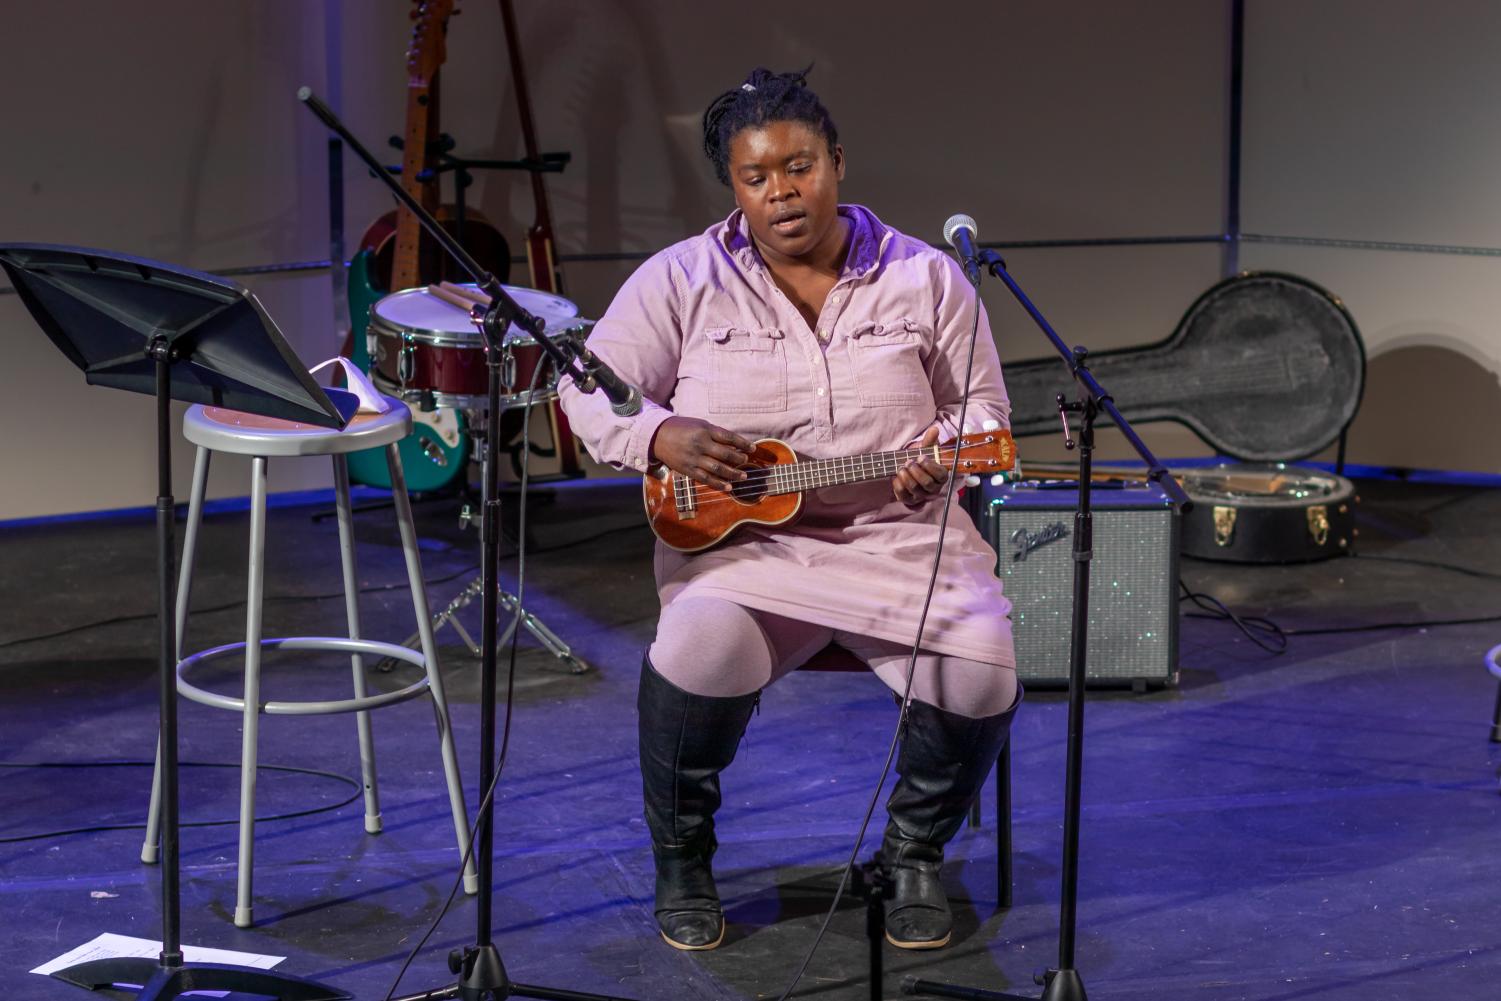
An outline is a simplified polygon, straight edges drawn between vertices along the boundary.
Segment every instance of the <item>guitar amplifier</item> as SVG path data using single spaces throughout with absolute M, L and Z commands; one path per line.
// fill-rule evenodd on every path
M 1179 515 L 1156 484 L 1133 484 L 1125 486 L 1095 487 L 1092 492 L 1093 536 L 1085 681 L 1092 686 L 1129 686 L 1138 691 L 1177 683 Z M 998 554 L 997 573 L 1010 600 L 1019 679 L 1035 688 L 1068 684 L 1073 596 L 1073 535 L 1077 491 L 1073 484 L 1019 483 L 985 487 L 981 529 Z

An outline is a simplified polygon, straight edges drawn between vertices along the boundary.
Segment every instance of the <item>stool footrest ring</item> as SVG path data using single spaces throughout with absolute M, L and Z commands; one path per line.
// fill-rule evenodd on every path
M 430 685 L 426 676 L 399 690 L 361 697 L 320 701 L 264 701 L 258 708 L 259 712 L 270 715 L 320 715 L 365 711 L 409 700 L 425 693 Z M 302 650 L 325 652 L 340 652 L 401 660 L 426 669 L 426 660 L 421 652 L 391 643 L 343 637 L 289 637 L 261 639 L 260 646 L 265 649 Z M 207 649 L 183 658 L 177 665 L 177 692 L 184 697 L 211 707 L 243 712 L 245 704 L 243 699 L 211 692 L 190 683 L 185 678 L 186 672 L 205 661 L 244 652 L 246 643 L 238 642 Z

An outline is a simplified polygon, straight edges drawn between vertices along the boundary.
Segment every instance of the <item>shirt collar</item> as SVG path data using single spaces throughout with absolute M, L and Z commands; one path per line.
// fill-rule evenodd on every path
M 850 249 L 840 278 L 863 277 L 877 266 L 893 233 L 869 210 L 857 204 L 840 204 L 837 212 L 852 222 L 853 229 Z M 763 271 L 764 266 L 750 233 L 742 211 L 737 208 L 719 226 L 718 241 L 725 251 L 745 272 Z

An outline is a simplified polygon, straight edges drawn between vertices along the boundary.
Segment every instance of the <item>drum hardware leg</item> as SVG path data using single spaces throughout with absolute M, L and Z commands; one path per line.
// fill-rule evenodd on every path
M 589 671 L 589 665 L 574 655 L 568 645 L 533 614 L 522 609 L 519 621 L 543 646 L 568 668 L 568 673 L 581 674 Z M 517 608 L 517 599 L 509 593 L 502 591 L 499 596 L 500 603 L 506 612 L 514 616 Z M 513 617 L 512 625 L 508 626 L 507 633 L 501 642 L 507 642 L 516 621 Z
M 533 614 L 523 609 L 519 618 L 520 624 L 572 674 L 582 674 L 590 670 L 590 665 L 574 654 L 570 646 Z M 459 635 L 472 656 L 479 657 L 484 651 L 457 618 L 458 613 L 480 595 L 481 583 L 479 578 L 475 578 L 441 611 L 431 618 L 433 633 L 450 624 Z M 510 620 L 497 643 L 502 646 L 509 642 L 516 625 L 517 600 L 515 595 L 502 590 L 498 594 L 499 608 Z M 376 670 L 385 673 L 395 669 L 398 663 L 394 658 L 386 658 L 377 663 Z M 420 640 L 420 635 L 413 633 L 401 645 L 413 648 Z

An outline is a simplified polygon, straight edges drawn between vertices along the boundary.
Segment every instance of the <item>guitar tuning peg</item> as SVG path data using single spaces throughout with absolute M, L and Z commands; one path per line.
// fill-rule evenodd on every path
M 1003 474 L 996 474 L 991 477 L 990 484 L 997 487 L 1004 485 L 1006 478 Z
M 981 484 L 981 480 L 979 476 L 971 475 L 965 478 L 965 486 L 972 488 L 979 487 Z
M 997 430 L 1000 426 L 1000 421 L 993 419 L 988 419 L 983 422 L 982 427 L 983 431 L 990 431 Z

